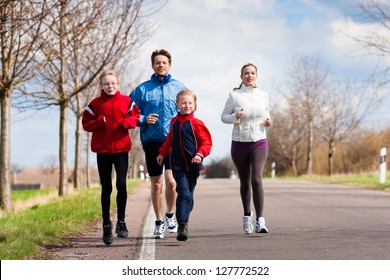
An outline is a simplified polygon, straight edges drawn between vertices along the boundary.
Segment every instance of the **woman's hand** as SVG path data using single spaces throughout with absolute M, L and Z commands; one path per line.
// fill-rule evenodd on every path
M 267 127 L 271 126 L 272 123 L 270 118 L 266 118 L 264 122 L 264 125 Z
M 242 119 L 244 116 L 244 110 L 242 107 L 236 114 L 236 119 L 239 120 L 237 119 Z

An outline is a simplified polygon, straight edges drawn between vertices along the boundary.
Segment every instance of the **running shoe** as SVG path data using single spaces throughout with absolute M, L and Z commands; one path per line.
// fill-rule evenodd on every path
M 154 232 L 154 237 L 157 239 L 162 239 L 164 238 L 165 226 L 164 222 L 161 221 L 161 224 L 159 225 L 156 224 Z
M 170 233 L 174 233 L 177 232 L 177 224 L 174 213 L 173 215 L 170 219 L 167 215 L 165 215 L 165 219 L 167 226 L 168 229 Z
M 251 216 L 243 216 L 243 228 L 245 233 L 248 234 L 252 233 L 253 231 L 253 226 L 252 221 L 253 217 L 253 213 L 251 210 L 250 215 Z
M 262 217 L 258 218 L 258 219 L 256 223 L 256 230 L 255 228 L 256 233 L 268 233 L 268 230 L 265 224 L 265 219 Z
M 113 241 L 112 228 L 112 224 L 111 222 L 108 224 L 103 224 L 103 241 L 107 246 L 111 245 Z
M 117 237 L 123 238 L 127 238 L 128 236 L 128 231 L 126 225 L 127 224 L 123 221 L 117 221 L 116 228 L 115 233 L 116 231 Z
M 179 224 L 179 227 L 177 233 L 177 240 L 180 241 L 186 241 L 188 238 L 188 224 L 184 223 L 186 224 Z

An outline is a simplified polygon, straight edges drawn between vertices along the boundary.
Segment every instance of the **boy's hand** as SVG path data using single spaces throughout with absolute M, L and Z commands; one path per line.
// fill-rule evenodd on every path
M 158 164 L 161 165 L 163 164 L 163 159 L 165 158 L 161 155 L 159 155 L 156 159 Z
M 195 155 L 191 161 L 191 163 L 195 163 L 198 164 L 202 162 L 202 158 L 198 155 Z

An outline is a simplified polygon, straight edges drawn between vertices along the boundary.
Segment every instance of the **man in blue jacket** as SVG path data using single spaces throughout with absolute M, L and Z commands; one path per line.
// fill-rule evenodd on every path
M 153 52 L 151 56 L 151 62 L 154 73 L 149 80 L 144 82 L 135 88 L 130 94 L 131 99 L 135 102 L 141 113 L 139 126 L 141 130 L 140 137 L 145 155 L 146 165 L 151 181 L 151 198 L 156 218 L 154 234 L 155 239 L 164 238 L 165 222 L 170 232 L 177 232 L 177 223 L 174 215 L 176 198 L 176 184 L 172 174 L 169 157 L 165 159 L 163 165 L 159 165 L 156 160 L 160 149 L 169 131 L 170 125 L 170 121 L 178 112 L 176 105 L 176 96 L 179 91 L 186 88 L 184 84 L 172 78 L 169 72 L 172 65 L 171 56 L 167 50 L 161 49 Z M 163 204 L 163 170 L 165 179 L 165 192 L 166 206 L 165 221 L 164 223 Z

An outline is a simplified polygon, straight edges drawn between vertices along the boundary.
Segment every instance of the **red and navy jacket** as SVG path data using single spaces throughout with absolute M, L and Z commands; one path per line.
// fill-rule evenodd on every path
M 100 153 L 113 153 L 128 152 L 131 150 L 132 144 L 128 129 L 134 129 L 139 121 L 140 112 L 135 104 L 129 96 L 122 95 L 118 90 L 113 96 L 106 95 L 102 89 L 100 96 L 91 101 L 83 113 L 82 120 L 82 124 L 85 131 L 92 132 L 91 149 L 93 152 Z
M 191 167 L 199 169 L 198 165 L 194 163 L 191 163 L 192 158 L 196 155 L 202 156 L 202 159 L 209 155 L 212 147 L 212 140 L 210 132 L 202 121 L 196 118 L 191 114 L 183 116 L 179 113 L 170 121 L 170 129 L 166 139 L 159 151 L 160 155 L 165 157 L 170 155 L 171 165 L 172 169 L 185 169 L 187 172 Z

